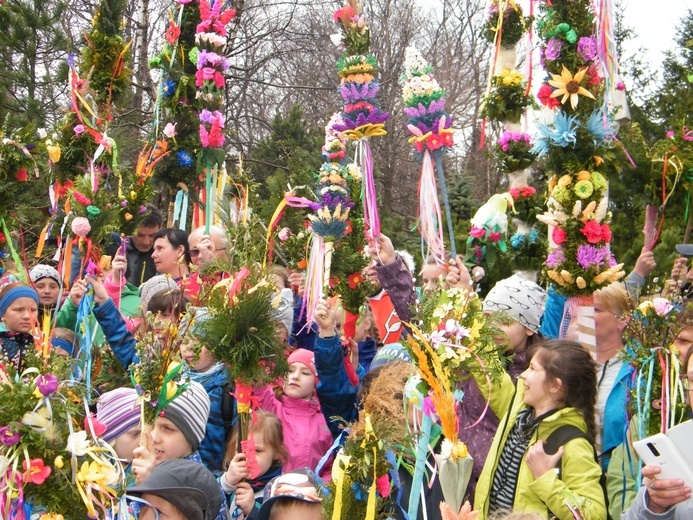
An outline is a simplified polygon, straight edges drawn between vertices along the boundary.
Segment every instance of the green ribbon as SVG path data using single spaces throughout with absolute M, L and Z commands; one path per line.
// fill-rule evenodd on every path
M 18 278 L 24 283 L 27 284 L 28 282 L 25 270 L 22 268 L 23 264 L 17 252 L 14 248 L 11 237 L 9 232 L 4 218 L 0 215 L 0 221 L 2 226 L 2 230 L 5 236 L 9 251 L 12 258 L 17 268 L 16 270 Z

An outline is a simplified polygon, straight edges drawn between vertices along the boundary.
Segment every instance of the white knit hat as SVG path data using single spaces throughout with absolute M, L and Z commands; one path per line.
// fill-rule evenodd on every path
M 38 264 L 30 270 L 29 275 L 32 283 L 35 283 L 44 278 L 49 278 L 55 281 L 60 286 L 60 276 L 57 270 L 51 266 L 44 264 Z
M 483 302 L 483 311 L 504 311 L 514 320 L 534 332 L 538 332 L 546 298 L 546 292 L 537 284 L 527 280 L 518 274 L 516 274 L 506 279 L 501 280 L 490 290 Z

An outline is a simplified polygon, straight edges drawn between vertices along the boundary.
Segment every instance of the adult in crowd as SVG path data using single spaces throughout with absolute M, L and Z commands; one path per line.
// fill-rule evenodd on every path
M 228 241 L 225 230 L 221 226 L 212 225 L 209 230 L 209 234 L 206 234 L 204 226 L 197 228 L 191 232 L 188 238 L 190 256 L 193 266 L 201 267 L 208 263 L 222 259 L 226 256 L 228 248 Z
M 163 216 L 156 207 L 148 204 L 146 214 L 135 235 L 129 237 L 125 254 L 127 261 L 127 268 L 125 272 L 125 277 L 128 283 L 138 287 L 158 273 L 152 256 L 155 236 L 161 229 L 163 224 Z M 106 254 L 113 257 L 117 254 L 121 244 L 119 240 L 106 249 Z

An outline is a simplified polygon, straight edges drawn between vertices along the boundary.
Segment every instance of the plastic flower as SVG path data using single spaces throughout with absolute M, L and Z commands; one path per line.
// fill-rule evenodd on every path
M 178 165 L 184 167 L 188 167 L 192 166 L 193 162 L 193 158 L 192 157 L 188 152 L 184 150 L 177 151 Z
M 543 84 L 537 93 L 536 97 L 543 105 L 550 109 L 560 106 L 560 101 L 551 95 L 554 91 L 553 87 L 547 84 Z
M 472 226 L 472 227 L 469 232 L 469 235 L 475 238 L 483 238 L 486 234 L 486 230 L 482 227 Z
M 58 385 L 58 378 L 51 374 L 45 374 L 37 377 L 35 381 L 37 387 L 40 392 L 43 396 L 49 396 L 54 393 L 57 389 Z
M 590 244 L 595 244 L 603 240 L 602 229 L 599 223 L 595 221 L 587 221 L 583 227 L 580 231 L 585 237 Z
M 587 68 L 582 68 L 574 75 L 564 66 L 560 75 L 552 74 L 553 79 L 548 81 L 548 84 L 556 88 L 551 97 L 558 97 L 562 95 L 561 103 L 564 104 L 569 98 L 573 111 L 577 107 L 579 99 L 579 95 L 581 95 L 594 99 L 593 95 L 583 87 L 580 84 L 584 78 Z
M 357 288 L 359 284 L 360 284 L 364 281 L 364 277 L 359 273 L 357 272 L 352 274 L 347 277 L 349 288 L 353 290 Z
M 501 81 L 504 86 L 519 86 L 522 82 L 522 76 L 520 72 L 514 69 L 510 70 L 511 69 L 503 68 L 500 73 Z
M 19 442 L 21 435 L 18 431 L 14 431 L 10 426 L 4 426 L 0 428 L 0 442 L 5 446 L 9 447 Z
M 613 140 L 615 134 L 615 130 L 611 123 L 601 110 L 595 110 L 590 115 L 584 127 L 590 134 L 596 147 L 598 145 L 604 141 L 609 141 Z
M 596 58 L 597 54 L 597 44 L 595 36 L 590 36 L 586 37 L 582 37 L 578 40 L 577 49 L 577 54 L 583 61 L 588 62 L 592 61 Z
M 546 48 L 544 52 L 544 56 L 547 61 L 554 61 L 560 58 L 561 52 L 563 45 L 562 41 L 556 38 L 552 38 L 552 39 L 548 41 Z
M 82 124 L 77 124 L 73 129 L 75 133 L 77 136 L 78 137 L 83 133 L 84 133 L 86 129 L 85 128 Z
M 609 253 L 608 248 L 601 248 L 590 245 L 584 244 L 579 246 L 578 245 L 576 256 L 577 263 L 584 269 L 588 269 L 592 267 L 598 267 L 603 265 Z
M 174 44 L 178 39 L 181 33 L 181 29 L 175 25 L 174 21 L 171 21 L 165 33 L 166 41 L 170 44 Z
M 26 182 L 28 178 L 28 173 L 25 167 L 21 166 L 17 171 L 15 174 L 15 178 L 20 182 Z
M 173 124 L 175 123 L 167 123 L 163 130 L 163 135 L 170 139 L 173 138 L 177 135 L 176 127 L 177 123 Z
M 573 189 L 577 196 L 581 199 L 585 199 L 592 195 L 594 188 L 592 184 L 589 180 L 581 180 L 576 183 Z
M 564 113 L 560 112 L 555 116 L 552 130 L 549 137 L 552 143 L 556 146 L 566 147 L 572 144 L 573 146 L 577 143 L 577 138 L 576 134 L 579 124 L 576 117 L 571 117 Z
M 28 461 L 26 459 L 23 463 L 24 474 L 23 481 L 26 483 L 31 483 L 35 485 L 42 485 L 51 473 L 51 467 L 45 465 L 43 460 L 39 458 Z
M 87 438 L 87 432 L 82 430 L 71 433 L 67 439 L 66 450 L 78 457 L 86 455 L 88 451 L 90 446 L 90 442 Z
M 561 245 L 565 243 L 567 239 L 567 235 L 566 231 L 559 227 L 554 227 L 552 234 L 552 238 L 553 242 L 557 245 Z

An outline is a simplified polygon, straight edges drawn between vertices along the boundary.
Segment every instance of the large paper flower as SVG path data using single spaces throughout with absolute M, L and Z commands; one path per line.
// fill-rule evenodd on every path
M 579 95 L 581 95 L 594 99 L 594 96 L 580 84 L 584 78 L 587 68 L 582 68 L 573 76 L 567 68 L 563 65 L 563 69 L 560 75 L 552 74 L 553 79 L 548 81 L 548 84 L 557 89 L 551 95 L 551 97 L 557 97 L 562 95 L 561 103 L 565 103 L 569 98 L 573 111 L 577 107 L 579 99 Z

